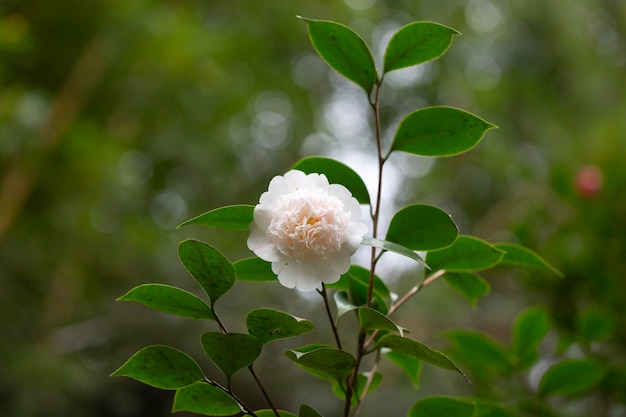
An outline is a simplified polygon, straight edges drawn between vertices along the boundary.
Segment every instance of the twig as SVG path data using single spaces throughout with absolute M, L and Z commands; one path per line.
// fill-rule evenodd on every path
M 324 301 L 326 312 L 332 329 L 337 346 L 339 349 L 343 349 L 339 336 L 338 331 L 333 318 L 331 310 L 325 285 L 322 282 L 322 290 L 317 290 L 322 297 Z

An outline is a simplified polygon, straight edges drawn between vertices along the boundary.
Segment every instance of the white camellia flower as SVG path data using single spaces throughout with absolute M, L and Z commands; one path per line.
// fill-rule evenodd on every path
M 347 272 L 350 267 L 350 257 L 357 250 L 368 227 L 360 221 L 360 205 L 344 185 L 330 184 L 324 174 L 306 174 L 297 170 L 291 170 L 283 176 L 276 176 L 271 181 L 267 192 L 263 193 L 254 210 L 254 221 L 251 225 L 251 232 L 247 242 L 248 247 L 260 258 L 272 263 L 272 269 L 283 286 L 304 291 L 309 291 L 321 288 L 321 283 L 332 283 L 338 281 L 341 275 Z

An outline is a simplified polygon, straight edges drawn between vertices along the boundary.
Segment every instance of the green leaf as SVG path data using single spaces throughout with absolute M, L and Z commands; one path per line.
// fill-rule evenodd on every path
M 452 341 L 454 349 L 450 354 L 458 361 L 471 368 L 478 374 L 483 374 L 493 372 L 498 372 L 502 374 L 506 374 L 510 373 L 515 362 L 515 357 L 509 349 L 487 336 L 477 332 L 462 330 L 452 330 L 444 333 L 445 337 Z
M 310 321 L 296 317 L 280 311 L 266 308 L 252 310 L 248 315 L 246 322 L 249 335 L 255 336 L 264 344 L 279 339 L 291 338 L 312 331 L 315 325 Z
M 458 229 L 448 213 L 436 207 L 428 205 L 411 205 L 400 210 L 393 216 L 385 239 L 403 246 L 409 249 L 419 251 L 427 251 L 442 248 L 450 245 L 454 242 L 458 235 Z
M 438 396 L 431 396 L 423 399 L 414 404 L 408 413 L 408 417 L 470 417 L 474 416 L 476 407 L 472 402 L 458 398 Z
M 475 417 L 521 417 L 519 413 L 516 411 L 506 408 L 506 406 L 500 403 L 485 400 L 480 398 L 470 397 L 463 397 L 463 400 L 473 402 L 477 408 L 475 415 Z
M 452 245 L 440 250 L 429 252 L 427 256 L 428 263 L 433 270 L 445 270 L 449 272 L 474 272 L 490 268 L 498 264 L 503 257 L 504 253 L 490 244 L 475 237 L 462 235 L 458 237 Z
M 443 276 L 443 279 L 450 285 L 457 290 L 468 299 L 471 304 L 475 306 L 480 298 L 489 294 L 491 288 L 488 282 L 477 274 L 460 272 L 458 273 L 448 273 Z
M 530 307 L 517 316 L 513 326 L 513 333 L 512 342 L 513 350 L 520 360 L 521 367 L 529 367 L 537 360 L 537 348 L 550 329 L 550 319 L 548 314 L 544 308 L 538 307 Z
M 329 289 L 341 290 L 350 295 L 339 301 L 344 304 L 348 304 L 354 307 L 366 304 L 369 282 L 370 270 L 357 265 L 352 265 L 347 273 L 341 276 L 339 281 L 325 286 Z M 385 314 L 388 310 L 387 300 L 390 298 L 390 292 L 385 284 L 378 276 L 374 276 L 374 282 L 372 307 Z
M 276 416 L 273 410 L 269 409 L 266 409 L 262 410 L 258 410 L 254 412 L 257 417 L 276 417 Z M 280 417 L 298 417 L 298 416 L 290 412 L 282 410 L 277 410 L 279 414 Z
M 581 312 L 579 319 L 577 321 L 578 334 L 588 342 L 601 341 L 609 337 L 613 333 L 615 322 L 615 317 L 610 312 L 602 310 L 598 308 L 590 308 Z
M 359 307 L 355 305 L 349 300 L 348 292 L 344 291 L 336 291 L 333 297 L 337 306 L 337 315 L 336 320 L 338 321 L 340 317 L 352 310 L 355 310 Z
M 262 347 L 262 343 L 257 337 L 245 334 L 233 333 L 224 334 L 216 332 L 202 333 L 201 340 L 202 346 L 205 352 L 214 363 L 224 374 L 229 381 L 236 372 L 251 364 L 260 354 Z
M 436 157 L 454 156 L 470 150 L 478 144 L 488 130 L 497 127 L 466 111 L 446 106 L 436 106 L 420 109 L 410 114 L 402 120 L 397 130 L 391 146 L 391 151 L 402 151 L 416 155 Z
M 396 335 L 386 334 L 377 342 L 377 348 L 388 348 L 395 352 L 399 352 L 412 357 L 420 359 L 431 364 L 445 369 L 457 371 L 467 379 L 465 375 L 455 363 L 443 353 L 434 350 L 422 343 L 412 339 Z
M 176 287 L 160 284 L 143 284 L 132 289 L 124 295 L 118 298 L 117 301 L 131 301 L 138 302 L 159 311 L 184 317 L 197 319 L 216 320 L 213 312 L 207 304 L 195 295 Z
M 512 243 L 495 243 L 493 246 L 505 252 L 504 256 L 500 263 L 503 265 L 540 269 L 551 272 L 560 277 L 563 277 L 562 273 L 548 263 L 541 257 L 531 250 L 520 245 Z
M 414 251 L 396 243 L 370 237 L 363 237 L 362 244 L 364 245 L 382 249 L 402 255 L 410 258 L 416 261 L 425 267 L 430 269 L 423 259 Z
M 356 364 L 356 360 L 352 355 L 345 351 L 330 347 L 324 347 L 311 350 L 308 346 L 302 348 L 286 351 L 285 355 L 301 367 L 316 376 L 335 381 L 341 384 L 344 382 L 345 378 L 349 376 L 353 370 Z
M 354 394 L 351 398 L 351 402 L 352 406 L 356 406 L 360 399 L 363 395 L 363 392 L 367 384 L 368 374 L 364 373 L 359 373 L 357 376 L 356 390 Z M 379 386 L 382 381 L 383 377 L 381 373 L 376 372 L 373 377 L 367 391 L 367 396 L 371 393 Z M 345 387 L 335 382 L 332 386 L 332 390 L 335 395 L 340 399 L 345 401 Z
M 363 330 L 380 330 L 394 332 L 399 332 L 402 337 L 405 330 L 394 322 L 387 316 L 369 307 L 363 306 L 358 309 L 358 315 L 362 331 Z
M 324 174 L 330 183 L 340 184 L 346 187 L 357 201 L 362 204 L 370 204 L 370 197 L 366 185 L 358 174 L 348 166 L 340 162 L 330 158 L 316 156 L 312 156 L 301 159 L 291 168 L 299 170 L 307 174 L 314 173 Z
M 215 209 L 188 220 L 178 226 L 177 229 L 190 224 L 197 224 L 220 229 L 242 231 L 248 231 L 250 225 L 253 220 L 253 215 L 254 205 L 232 205 Z
M 277 276 L 273 273 L 270 262 L 265 261 L 257 257 L 253 257 L 237 261 L 233 263 L 235 270 L 237 280 L 248 281 L 277 281 Z
M 312 408 L 306 405 L 302 404 L 299 411 L 298 417 L 323 417 L 323 416 Z
M 588 359 L 567 359 L 557 363 L 547 370 L 540 381 L 538 391 L 540 395 L 558 395 L 570 397 L 574 397 L 582 395 L 596 387 L 603 379 L 606 374 L 606 370 L 604 366 L 596 360 Z
M 235 279 L 235 271 L 231 262 L 222 254 L 217 250 L 207 244 L 194 240 L 189 239 L 180 243 L 178 249 L 180 259 L 187 270 L 196 280 L 206 292 L 210 299 L 212 305 L 225 293 L 233 286 Z
M 178 390 L 175 395 L 172 412 L 186 411 L 209 416 L 229 416 L 238 414 L 242 411 L 239 405 L 230 395 L 219 388 L 204 382 L 198 382 Z
M 413 356 L 408 355 L 401 352 L 395 351 L 390 351 L 386 353 L 386 357 L 388 358 L 406 374 L 409 378 L 412 384 L 415 389 L 419 388 L 419 384 L 423 362 L 419 359 Z
M 385 51 L 384 62 L 384 73 L 399 69 L 420 64 L 437 58 L 444 54 L 451 45 L 453 35 L 460 34 L 456 30 L 436 23 L 428 22 L 414 22 L 399 29 L 390 40 Z
M 124 376 L 132 378 L 151 386 L 162 389 L 179 389 L 204 379 L 204 375 L 195 361 L 185 353 L 171 347 L 162 345 L 152 345 L 144 348 L 137 352 L 125 363 L 121 367 L 111 374 L 111 376 Z
M 369 94 L 377 80 L 377 74 L 373 58 L 367 45 L 360 36 L 347 26 L 335 22 L 307 19 L 303 19 L 307 25 L 310 38 L 315 49 L 323 60 L 340 74 L 359 85 Z

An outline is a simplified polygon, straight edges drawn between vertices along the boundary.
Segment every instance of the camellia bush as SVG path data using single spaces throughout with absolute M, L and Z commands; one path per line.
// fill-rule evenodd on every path
M 179 260 L 206 293 L 207 301 L 177 287 L 155 283 L 137 286 L 118 299 L 122 301 L 135 301 L 165 313 L 214 322 L 215 330 L 200 335 L 201 347 L 223 375 L 206 375 L 193 358 L 181 351 L 165 345 L 151 345 L 138 351 L 112 375 L 130 377 L 157 388 L 175 391 L 172 411 L 188 411 L 210 416 L 318 416 L 322 415 L 306 404 L 288 412 L 275 403 L 253 366 L 268 343 L 309 333 L 315 326 L 312 321 L 270 308 L 252 309 L 246 319 L 247 333 L 231 333 L 219 313 L 218 300 L 231 289 L 236 281 L 264 281 L 300 291 L 317 291 L 322 298 L 336 344 L 310 344 L 283 352 L 294 364 L 329 383 L 329 387 L 344 403 L 333 415 L 357 416 L 367 404 L 366 397 L 382 382 L 379 361 L 389 360 L 407 374 L 411 383 L 417 385 L 423 363 L 442 368 L 469 380 L 463 367 L 490 370 L 501 365 L 510 371 L 527 369 L 536 359 L 537 346 L 548 330 L 547 314 L 539 309 L 528 310 L 515 324 L 512 347 L 503 347 L 479 333 L 458 330 L 448 333 L 457 354 L 446 355 L 407 335 L 409 330 L 393 320 L 394 313 L 434 280 L 443 279 L 473 301 L 484 294 L 488 285 L 478 272 L 502 265 L 541 269 L 559 275 L 557 271 L 531 250 L 510 242 L 490 243 L 473 236 L 461 235 L 451 216 L 436 206 L 421 204 L 408 205 L 395 213 L 386 228 L 386 236 L 380 236 L 381 197 L 385 163 L 395 151 L 426 157 L 450 157 L 472 150 L 494 125 L 467 111 L 447 106 L 426 107 L 410 113 L 400 123 L 388 149 L 383 149 L 379 96 L 387 73 L 433 60 L 445 53 L 458 31 L 432 22 L 414 22 L 399 29 L 388 42 L 380 72 L 367 45 L 352 29 L 334 22 L 305 19 L 314 49 L 329 66 L 364 90 L 363 99 L 369 102 L 375 130 L 378 174 L 377 188 L 373 197 L 360 177 L 351 167 L 330 158 L 313 156 L 297 161 L 291 170 L 273 178 L 256 205 L 236 205 L 217 208 L 187 221 L 180 226 L 199 225 L 248 233 L 247 246 L 257 256 L 232 262 L 217 249 L 197 240 L 184 240 L 178 247 Z M 519 412 L 502 403 L 479 398 L 437 396 L 421 399 L 408 410 L 408 416 L 508 416 Z M 591 360 L 566 361 L 544 377 L 539 396 L 564 390 L 585 391 L 590 378 L 596 381 L 603 376 Z M 409 291 L 397 295 L 375 271 L 381 257 L 404 256 L 414 261 L 415 281 Z M 232 383 L 232 376 L 243 370 L 250 373 L 267 401 L 267 408 L 258 411 L 250 407 Z M 362 244 L 372 249 L 368 267 L 350 264 L 352 255 Z M 348 335 L 340 331 L 337 322 L 345 315 L 356 315 L 360 327 Z M 587 375 L 572 388 L 570 376 L 579 371 Z M 364 223 L 362 213 L 364 207 L 372 222 Z M 460 357 L 460 366 L 451 357 Z M 356 346 L 350 352 L 345 346 Z

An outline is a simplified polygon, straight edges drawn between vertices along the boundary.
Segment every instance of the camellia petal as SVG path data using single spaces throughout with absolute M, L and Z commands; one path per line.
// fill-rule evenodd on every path
M 329 283 L 335 282 L 350 268 L 350 257 L 357 250 L 368 227 L 360 221 L 360 204 L 343 185 L 329 183 L 325 175 L 315 173 L 307 174 L 294 169 L 282 176 L 273 177 L 266 192 L 262 194 L 254 211 L 254 220 L 248 240 L 248 246 L 258 257 L 272 263 L 272 271 L 278 275 L 279 282 L 286 287 L 305 291 L 309 291 L 320 288 L 322 282 Z

